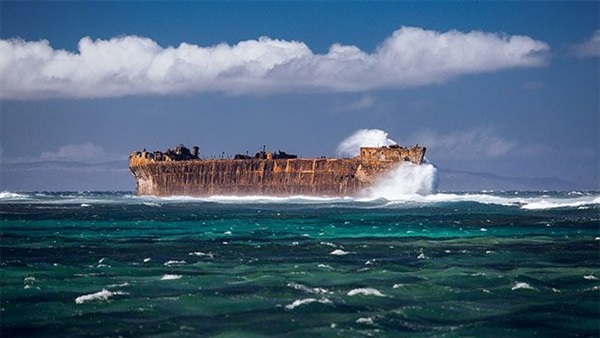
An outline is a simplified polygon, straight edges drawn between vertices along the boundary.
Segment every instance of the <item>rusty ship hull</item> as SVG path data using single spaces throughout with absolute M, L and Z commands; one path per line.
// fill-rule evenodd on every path
M 181 160 L 174 160 L 156 153 L 138 152 L 132 153 L 129 160 L 129 167 L 137 182 L 136 193 L 140 195 L 169 196 L 203 196 L 226 195 L 246 196 L 250 195 L 283 196 L 301 195 L 312 196 L 357 196 L 366 188 L 373 185 L 376 179 L 404 162 L 420 164 L 424 161 L 425 147 L 402 148 L 397 147 L 361 148 L 360 156 L 345 159 L 329 158 L 274 158 L 268 154 L 261 157 L 237 159 L 210 159 L 188 158 Z

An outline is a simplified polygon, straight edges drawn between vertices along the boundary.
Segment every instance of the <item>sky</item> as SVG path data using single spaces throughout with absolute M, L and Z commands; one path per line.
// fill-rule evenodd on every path
M 178 144 L 199 145 L 202 157 L 218 157 L 256 151 L 265 146 L 308 157 L 335 156 L 339 143 L 359 129 L 385 130 L 389 138 L 403 145 L 420 144 L 427 146 L 427 159 L 440 170 L 440 189 L 456 190 L 522 188 L 514 182 L 531 182 L 523 187 L 535 189 L 599 190 L 600 134 L 600 3 L 595 1 L 465 2 L 461 1 L 320 1 L 80 2 L 0 2 L 0 191 L 105 190 L 134 191 L 136 183 L 126 167 L 129 153 L 138 149 L 165 150 Z M 496 178 L 473 185 L 474 177 Z

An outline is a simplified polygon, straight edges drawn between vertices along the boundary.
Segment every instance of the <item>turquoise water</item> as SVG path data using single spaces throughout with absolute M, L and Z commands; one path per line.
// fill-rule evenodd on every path
M 366 199 L 219 197 L 204 199 L 182 198 L 139 198 L 127 193 L 0 193 L 1 336 L 50 336 L 261 337 L 598 337 L 600 333 L 600 193 L 503 192 L 415 195 L 396 200 Z

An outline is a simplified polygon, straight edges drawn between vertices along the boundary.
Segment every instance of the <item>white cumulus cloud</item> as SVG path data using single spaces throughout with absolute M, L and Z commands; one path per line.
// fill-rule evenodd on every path
M 595 31 L 593 35 L 587 40 L 583 42 L 572 47 L 572 51 L 576 56 L 585 57 L 600 57 L 600 29 Z
M 175 46 L 162 47 L 149 38 L 134 36 L 122 36 L 104 40 L 85 37 L 81 39 L 76 52 L 54 49 L 48 40 L 26 41 L 18 39 L 0 40 L 0 79 L 2 88 L 0 99 L 82 98 L 111 97 L 130 95 L 161 95 L 186 93 L 219 92 L 250 94 L 266 94 L 298 90 L 342 92 L 359 92 L 380 88 L 399 88 L 441 83 L 461 75 L 495 71 L 508 68 L 541 66 L 545 64 L 545 53 L 550 49 L 546 43 L 524 36 L 514 36 L 476 31 L 466 33 L 457 31 L 440 32 L 414 27 L 402 27 L 387 38 L 370 54 L 355 46 L 335 44 L 324 54 L 316 54 L 303 42 L 274 39 L 267 37 L 244 41 L 231 45 L 223 43 L 211 46 L 202 46 L 186 43 Z

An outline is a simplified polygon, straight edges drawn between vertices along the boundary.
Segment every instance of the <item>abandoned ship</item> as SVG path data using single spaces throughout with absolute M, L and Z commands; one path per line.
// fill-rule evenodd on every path
M 253 156 L 238 154 L 232 159 L 203 159 L 199 157 L 199 149 L 196 145 L 191 150 L 180 144 L 173 150 L 149 152 L 145 150 L 131 153 L 129 159 L 129 167 L 137 182 L 136 193 L 140 195 L 169 196 L 203 196 L 226 195 L 246 196 L 253 195 L 280 196 L 302 195 L 311 196 L 358 196 L 363 189 L 373 185 L 376 179 L 406 161 L 419 165 L 423 162 L 426 148 L 421 146 L 405 147 L 397 145 L 378 147 L 362 147 L 358 156 L 351 158 L 301 158 L 281 151 L 275 152 L 266 151 L 265 147 Z

